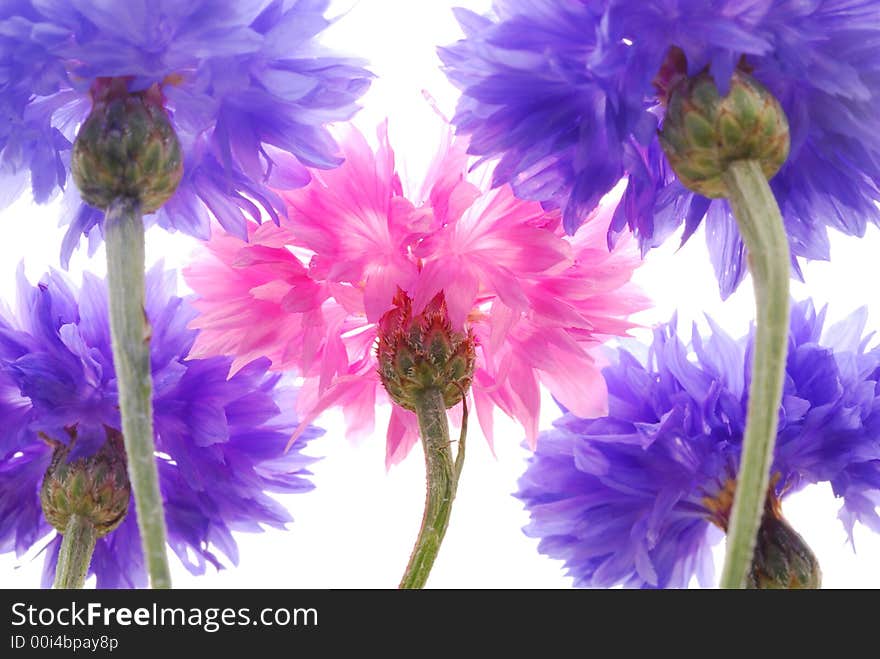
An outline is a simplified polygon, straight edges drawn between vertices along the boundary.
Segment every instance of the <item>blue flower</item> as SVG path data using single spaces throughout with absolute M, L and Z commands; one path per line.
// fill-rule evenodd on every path
M 132 92 L 159 85 L 183 148 L 185 175 L 175 195 L 150 220 L 205 240 L 209 236 L 211 214 L 229 231 L 246 240 L 245 218 L 260 220 L 262 211 L 277 221 L 285 206 L 273 190 L 303 186 L 310 179 L 306 167 L 331 168 L 341 163 L 335 142 L 322 124 L 349 119 L 356 110 L 355 100 L 368 88 L 370 76 L 359 61 L 331 56 L 316 40 L 330 22 L 323 17 L 329 0 L 186 0 L 129 0 L 122 2 L 51 0 L 12 0 L 0 8 L 0 160 L 0 204 L 11 200 L 29 184 L 39 204 L 65 189 L 65 220 L 70 225 L 61 253 L 65 264 L 84 233 L 93 247 L 99 242 L 103 212 L 84 205 L 68 180 L 72 140 L 91 107 L 89 89 L 98 77 L 124 77 Z
M 684 222 L 684 242 L 705 218 L 708 244 L 723 296 L 729 295 L 746 275 L 744 247 L 726 201 L 705 198 L 686 189 L 675 177 L 655 136 L 664 111 L 655 81 L 672 45 L 684 51 L 691 75 L 707 67 L 724 94 L 733 70 L 740 62 L 780 100 L 790 122 L 791 150 L 788 161 L 770 183 L 781 207 L 791 247 L 794 272 L 800 277 L 796 256 L 817 259 L 829 258 L 828 225 L 850 235 L 863 235 L 867 222 L 880 223 L 880 113 L 880 48 L 880 3 L 875 0 L 755 0 L 600 0 L 565 2 L 522 0 L 496 0 L 494 19 L 456 10 L 467 38 L 439 51 L 449 77 L 463 92 L 454 121 L 460 133 L 471 135 L 470 153 L 500 158 L 493 184 L 511 183 L 520 196 L 564 209 L 565 227 L 572 233 L 620 179 L 628 176 L 626 190 L 608 231 L 610 244 L 627 226 L 638 235 L 644 253 L 660 244 Z
M 657 329 L 645 360 L 621 349 L 615 363 L 604 370 L 609 393 L 609 415 L 589 421 L 567 413 L 539 438 L 538 447 L 519 483 L 518 495 L 532 515 L 526 534 L 541 539 L 538 551 L 564 562 L 577 587 L 685 587 L 695 574 L 702 585 L 711 585 L 713 576 L 710 548 L 726 528 L 742 444 L 754 334 L 735 342 L 710 320 L 712 335 L 702 339 L 694 328 L 690 351 L 677 336 L 674 321 Z M 867 314 L 862 310 L 823 332 L 824 310 L 817 315 L 809 300 L 793 305 L 783 400 L 773 466 L 771 492 L 773 504 L 809 483 L 829 482 L 842 503 L 840 517 L 850 533 L 856 520 L 880 532 L 880 517 L 875 506 L 880 502 L 880 347 L 865 349 L 871 337 L 861 338 Z
M 238 550 L 231 531 L 260 531 L 263 525 L 282 528 L 292 517 L 268 492 L 290 493 L 311 490 L 307 468 L 313 459 L 303 455 L 300 450 L 323 431 L 313 428 L 285 454 L 285 444 L 298 423 L 293 413 L 296 391 L 279 383 L 280 376 L 268 374 L 269 360 L 257 360 L 228 379 L 231 358 L 187 359 L 197 332 L 186 327 L 196 314 L 187 301 L 174 294 L 175 274 L 157 265 L 147 275 L 147 312 L 152 325 L 151 353 L 157 460 L 170 546 L 190 571 L 201 575 L 209 562 L 220 568 L 218 551 L 237 564 Z M 106 440 L 106 427 L 121 429 L 109 330 L 105 282 L 87 273 L 78 292 L 57 271 L 45 276 L 38 286 L 31 286 L 20 271 L 18 313 L 0 316 L 0 412 L 4 421 L 0 434 L 0 552 L 24 553 L 52 530 L 42 514 L 38 490 L 54 450 L 39 437 L 67 443 L 76 430 L 71 457 L 93 455 Z M 98 542 L 91 567 L 100 588 L 145 586 L 146 577 L 133 501 L 121 526 Z M 51 584 L 61 537 L 52 538 L 46 552 L 44 583 Z

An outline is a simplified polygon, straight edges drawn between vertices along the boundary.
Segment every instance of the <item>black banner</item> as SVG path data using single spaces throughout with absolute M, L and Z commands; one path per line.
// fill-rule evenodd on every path
M 184 650 L 217 651 L 224 658 L 234 651 L 269 656 L 282 651 L 286 657 L 307 649 L 321 649 L 320 657 L 334 650 L 411 648 L 411 652 L 392 652 L 425 656 L 418 648 L 465 650 L 477 638 L 495 647 L 532 648 L 546 651 L 562 647 L 580 647 L 588 657 L 599 641 L 630 650 L 643 645 L 654 650 L 710 637 L 724 629 L 735 628 L 735 620 L 751 618 L 756 626 L 783 631 L 786 610 L 800 629 L 809 622 L 797 614 L 815 608 L 816 597 L 832 597 L 816 593 L 774 593 L 702 591 L 657 592 L 609 591 L 476 591 L 262 590 L 80 591 L 0 590 L 0 617 L 5 635 L 0 639 L 0 657 L 12 659 L 19 656 L 100 656 L 133 657 L 161 651 L 175 657 Z

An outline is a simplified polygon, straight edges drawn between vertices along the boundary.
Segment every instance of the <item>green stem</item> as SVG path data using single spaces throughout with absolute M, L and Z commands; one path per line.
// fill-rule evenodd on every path
M 438 388 L 430 388 L 421 392 L 416 398 L 415 404 L 425 456 L 427 484 L 426 502 L 420 531 L 404 575 L 400 583 L 400 589 L 415 589 L 424 587 L 436 558 L 447 528 L 461 470 L 463 465 L 464 447 L 463 442 L 466 430 L 467 417 L 465 411 L 462 422 L 462 435 L 455 464 L 452 459 L 446 410 L 442 391 Z
M 746 426 L 736 490 L 727 533 L 727 552 L 721 582 L 721 588 L 743 588 L 753 558 L 756 539 L 764 511 L 778 423 L 786 358 L 789 326 L 789 299 L 790 253 L 781 213 L 760 164 L 752 159 L 732 162 L 724 174 L 730 202 L 748 253 L 756 300 L 756 335 L 750 383 Z
M 145 279 L 144 230 L 139 204 L 131 199 L 116 199 L 106 211 L 104 229 L 107 254 L 110 318 L 114 364 L 117 378 L 124 442 L 146 564 L 153 588 L 170 588 L 170 576 L 166 552 L 166 531 L 155 456 L 152 410 L 152 391 L 150 349 L 151 328 L 145 313 Z
M 95 528 L 91 521 L 84 517 L 76 514 L 71 514 L 67 523 L 57 561 L 55 579 L 53 587 L 57 589 L 79 589 L 83 588 L 93 553 L 96 545 L 97 533 Z

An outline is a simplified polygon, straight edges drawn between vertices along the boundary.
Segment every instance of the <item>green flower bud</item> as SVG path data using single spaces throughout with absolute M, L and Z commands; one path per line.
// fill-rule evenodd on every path
M 436 388 L 443 392 L 445 407 L 450 408 L 457 404 L 471 385 L 475 363 L 475 346 L 472 334 L 452 330 L 442 293 L 438 294 L 418 316 L 413 316 L 411 299 L 400 290 L 395 298 L 395 307 L 380 320 L 377 352 L 380 380 L 394 402 L 406 409 L 415 411 L 415 397 L 425 389 Z
M 106 442 L 98 452 L 90 457 L 67 461 L 75 441 L 75 436 L 68 445 L 47 439 L 54 448 L 52 459 L 43 480 L 40 492 L 42 508 L 47 521 L 60 533 L 64 534 L 70 516 L 75 514 L 90 521 L 94 527 L 98 537 L 103 537 L 118 527 L 128 512 L 131 490 L 127 472 L 123 438 L 119 432 L 108 428 Z
M 778 473 L 772 478 L 765 504 L 765 508 L 750 569 L 747 576 L 746 587 L 752 589 L 818 589 L 821 584 L 821 572 L 817 559 L 802 537 L 789 525 L 782 515 L 780 502 L 775 490 L 779 477 Z M 708 520 L 727 533 L 737 482 L 729 478 L 716 496 L 703 498 L 703 503 L 709 514 Z
M 180 144 L 162 103 L 161 94 L 155 86 L 143 92 L 129 93 L 125 78 L 98 79 L 92 89 L 93 109 L 81 127 L 74 143 L 72 158 L 72 175 L 84 201 L 97 208 L 106 209 L 117 198 L 137 199 L 144 214 L 154 212 L 173 195 L 183 175 L 183 168 Z
M 772 178 L 788 157 L 790 145 L 789 128 L 787 118 L 778 100 L 765 88 L 747 73 L 737 69 L 731 78 L 729 94 L 721 98 L 711 74 L 705 73 L 681 80 L 669 91 L 665 117 L 659 139 L 666 155 L 679 180 L 688 188 L 706 197 L 716 198 L 729 196 L 722 176 L 730 163 L 739 160 L 755 160 L 759 162 L 766 177 Z
M 747 587 L 754 589 L 818 589 L 821 585 L 821 572 L 817 559 L 802 537 L 782 518 L 778 504 L 772 504 L 769 499 L 758 534 L 754 556 L 747 579 Z

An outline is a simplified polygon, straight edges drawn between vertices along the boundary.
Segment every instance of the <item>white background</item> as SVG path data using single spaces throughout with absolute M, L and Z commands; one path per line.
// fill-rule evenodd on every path
M 238 534 L 242 560 L 237 567 L 194 577 L 172 556 L 173 581 L 177 587 L 360 588 L 395 588 L 408 557 L 419 525 L 424 497 L 424 466 L 418 445 L 404 463 L 386 472 L 384 465 L 384 427 L 389 410 L 379 409 L 375 436 L 356 445 L 345 439 L 341 415 L 332 410 L 317 421 L 328 433 L 310 445 L 308 453 L 324 458 L 314 466 L 315 491 L 281 498 L 296 519 L 287 531 L 269 530 L 262 534 Z M 392 140 L 404 172 L 416 178 L 436 147 L 439 134 L 437 118 L 421 91 L 426 90 L 448 116 L 453 112 L 457 93 L 440 70 L 434 45 L 451 43 L 461 35 L 449 8 L 462 5 L 485 12 L 489 1 L 403 0 L 350 0 L 334 5 L 336 12 L 351 9 L 327 34 L 325 41 L 335 49 L 365 58 L 378 76 L 355 121 L 368 136 L 385 116 L 390 116 Z M 496 422 L 496 455 L 492 456 L 475 423 L 470 430 L 466 463 L 449 530 L 428 585 L 437 588 L 565 588 L 571 585 L 560 564 L 537 553 L 537 542 L 521 533 L 528 519 L 519 501 L 511 496 L 527 456 L 521 429 L 499 413 Z M 753 300 L 748 279 L 731 299 L 721 302 L 701 230 L 679 251 L 675 237 L 649 255 L 635 277 L 657 306 L 637 317 L 646 327 L 666 321 L 677 308 L 683 329 L 708 312 L 734 336 L 744 334 L 753 316 Z M 858 553 L 854 553 L 837 518 L 838 505 L 827 486 L 818 486 L 789 497 L 783 507 L 788 519 L 809 543 L 821 562 L 825 587 L 880 587 L 880 539 L 864 528 L 855 529 Z M 800 300 L 810 294 L 819 305 L 830 303 L 829 316 L 834 321 L 862 305 L 869 305 L 869 327 L 880 328 L 880 303 L 876 290 L 880 277 L 880 231 L 872 227 L 863 239 L 832 235 L 832 262 L 806 264 L 807 285 L 793 284 L 793 295 Z M 33 283 L 50 267 L 56 267 L 63 229 L 57 229 L 57 206 L 37 207 L 24 198 L 0 214 L 5 239 L 0 243 L 0 299 L 13 300 L 15 268 L 22 259 Z M 173 268 L 185 264 L 197 242 L 185 236 L 154 229 L 148 233 L 148 262 L 162 258 Z M 22 557 L 0 556 L 0 587 L 37 587 L 42 561 L 33 551 Z M 82 248 L 73 258 L 69 272 L 77 283 L 83 270 L 105 273 L 103 249 L 90 260 Z M 540 427 L 547 428 L 557 415 L 555 406 L 546 394 Z M 647 340 L 650 331 L 642 329 L 637 336 Z M 716 547 L 719 570 L 723 547 Z

